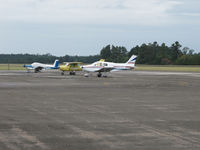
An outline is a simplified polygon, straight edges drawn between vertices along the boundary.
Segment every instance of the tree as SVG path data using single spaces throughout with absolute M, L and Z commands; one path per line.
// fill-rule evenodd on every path
M 132 48 L 128 54 L 129 58 L 130 57 L 133 55 L 138 55 L 140 48 L 138 45 L 137 46 Z
M 111 52 L 110 45 L 108 45 L 102 49 L 100 53 L 100 54 L 103 59 L 110 60 L 111 58 Z
M 176 42 L 172 44 L 171 49 L 172 61 L 175 62 L 177 58 L 181 56 L 182 54 L 181 50 L 179 49 L 182 47 L 178 41 L 176 41 Z
M 107 61 L 119 62 L 123 62 L 127 60 L 128 56 L 127 49 L 125 47 L 119 46 L 114 46 L 113 44 L 111 48 L 110 45 L 108 45 L 102 49 L 100 53 L 101 57 Z

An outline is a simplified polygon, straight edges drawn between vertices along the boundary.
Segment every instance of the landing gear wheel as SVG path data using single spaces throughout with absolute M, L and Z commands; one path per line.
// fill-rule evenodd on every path
M 89 77 L 89 76 L 86 72 L 84 75 L 85 77 Z
M 101 77 L 102 75 L 103 74 L 99 73 L 98 72 L 97 77 Z
M 61 75 L 64 75 L 64 72 L 61 72 Z
M 76 72 L 71 72 L 68 74 L 72 75 L 76 75 Z

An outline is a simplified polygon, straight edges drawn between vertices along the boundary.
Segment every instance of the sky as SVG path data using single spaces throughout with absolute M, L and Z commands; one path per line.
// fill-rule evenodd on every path
M 70 55 L 82 55 L 82 56 L 99 54 L 100 50 L 104 47 L 109 44 L 117 46 L 125 46 L 128 51 L 135 46 L 156 41 L 160 44 L 164 42 L 169 46 L 176 41 L 179 41 L 183 47 L 188 47 L 195 50 L 195 52 L 200 52 L 200 44 L 199 40 L 200 32 L 200 0 L 0 0 L 0 53 L 20 53 L 43 54 L 49 53 L 57 56 Z

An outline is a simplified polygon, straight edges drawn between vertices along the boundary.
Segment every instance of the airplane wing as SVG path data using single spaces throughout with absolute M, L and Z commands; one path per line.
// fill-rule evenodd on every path
M 82 62 L 69 62 L 68 65 L 73 65 L 82 64 Z
M 104 68 L 100 68 L 94 72 L 109 72 L 113 70 L 114 69 L 116 68 L 113 67 L 102 67 Z

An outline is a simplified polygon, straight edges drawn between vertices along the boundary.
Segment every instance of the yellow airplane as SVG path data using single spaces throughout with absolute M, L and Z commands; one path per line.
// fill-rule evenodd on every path
M 66 65 L 62 65 L 58 68 L 62 71 L 61 75 L 64 75 L 64 72 L 67 71 L 68 71 L 70 75 L 75 75 L 76 73 L 76 71 L 82 71 L 81 63 L 82 64 L 81 62 L 68 62 L 66 63 L 64 64 Z

